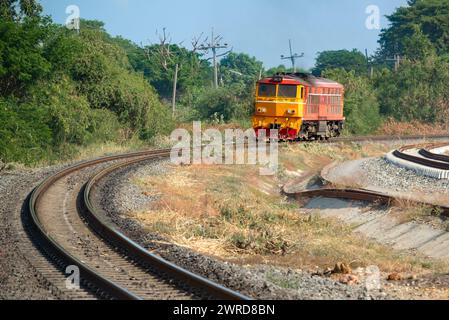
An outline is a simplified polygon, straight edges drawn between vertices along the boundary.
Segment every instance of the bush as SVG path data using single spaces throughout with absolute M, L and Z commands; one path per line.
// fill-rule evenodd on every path
M 241 119 L 245 117 L 249 117 L 251 113 L 253 105 L 252 91 L 248 92 L 246 86 L 236 85 L 238 86 L 224 87 L 216 89 L 211 89 L 205 92 L 200 98 L 195 108 L 202 119 L 212 120 L 211 119 L 221 118 L 225 121 L 230 121 L 236 119 Z
M 346 127 L 350 133 L 361 134 L 366 134 L 374 132 L 380 125 L 381 121 L 379 110 L 379 105 L 374 88 L 367 77 L 356 76 L 354 71 L 346 71 L 342 69 L 332 69 L 326 71 L 324 76 L 343 84 L 345 87 L 345 105 Z
M 0 98 L 0 157 L 5 162 L 22 162 L 26 164 L 31 164 L 43 158 L 51 157 L 53 152 L 53 136 L 52 131 L 47 122 L 49 117 L 49 111 L 44 108 L 40 109 L 28 104 L 21 104 L 20 108 L 15 100 L 8 101 Z
M 446 85 L 449 81 L 449 63 L 442 57 L 438 57 L 434 55 L 430 55 L 423 60 L 414 62 L 410 61 L 404 61 L 397 73 L 386 71 L 376 79 L 378 87 L 379 98 L 382 114 L 393 116 L 396 120 L 403 121 L 417 120 L 430 123 L 446 123 L 449 119 L 449 92 Z

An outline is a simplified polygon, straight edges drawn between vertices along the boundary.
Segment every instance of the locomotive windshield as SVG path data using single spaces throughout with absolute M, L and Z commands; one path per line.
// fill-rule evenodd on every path
M 287 98 L 296 98 L 297 96 L 297 85 L 279 85 L 278 96 L 278 97 Z
M 275 97 L 276 95 L 276 85 L 266 84 L 260 84 L 258 92 L 258 95 L 261 97 Z

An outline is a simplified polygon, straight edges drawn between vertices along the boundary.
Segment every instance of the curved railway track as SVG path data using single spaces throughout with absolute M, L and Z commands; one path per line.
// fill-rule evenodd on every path
M 69 291 L 68 298 L 77 299 L 131 299 L 135 300 L 146 299 L 249 299 L 244 296 L 176 266 L 150 253 L 116 230 L 113 225 L 97 213 L 91 201 L 91 191 L 100 180 L 116 170 L 142 162 L 168 157 L 171 150 L 165 149 L 112 156 L 85 162 L 70 167 L 44 180 L 30 195 L 24 210 L 30 215 L 22 218 L 28 237 L 45 258 L 36 257 L 36 250 L 24 246 L 23 255 L 34 256 L 33 268 L 40 272 L 48 283 L 65 280 L 64 272 L 68 266 L 77 266 L 81 273 L 81 289 Z M 395 200 L 388 196 L 361 190 L 326 190 L 305 191 L 295 196 L 325 196 L 390 203 Z M 432 136 L 378 137 L 358 137 L 338 138 L 331 142 L 348 142 L 435 139 L 447 138 L 447 136 Z M 45 264 L 46 258 L 62 273 L 58 276 L 53 275 L 54 270 Z M 449 214 L 449 208 L 442 208 L 445 214 Z M 441 157 L 441 155 L 430 155 L 426 157 Z M 59 288 L 53 286 L 52 290 L 58 292 Z
M 121 167 L 135 164 L 139 162 L 169 157 L 170 150 L 157 150 L 103 158 L 82 163 L 68 168 L 48 178 L 34 190 L 29 199 L 29 211 L 31 216 L 33 237 L 38 237 L 38 242 L 42 249 L 63 272 L 69 266 L 79 267 L 82 287 L 76 294 L 77 298 L 126 299 L 136 300 L 151 299 L 227 299 L 232 300 L 248 298 L 199 276 L 191 273 L 150 253 L 123 235 L 98 215 L 90 200 L 90 191 L 93 185 L 103 177 Z M 89 174 L 86 170 L 113 161 L 119 163 L 101 172 L 87 183 L 86 178 Z
M 439 144 L 430 144 L 425 146 L 419 145 L 407 146 L 394 151 L 393 154 L 397 158 L 428 167 L 443 170 L 449 170 L 449 156 L 446 155 L 436 154 L 430 151 L 433 149 L 440 148 L 448 145 L 449 143 L 441 143 Z M 413 149 L 418 149 L 418 155 L 413 155 L 405 152 Z
M 305 190 L 297 192 L 288 192 L 283 190 L 284 194 L 290 197 L 294 197 L 299 198 L 303 197 L 308 198 L 323 197 L 371 202 L 386 205 L 393 205 L 398 200 L 396 197 L 386 194 L 364 189 L 338 189 L 326 187 L 313 190 Z M 449 170 L 449 156 L 431 152 L 435 149 L 449 146 L 449 142 L 444 142 L 446 143 L 413 145 L 403 147 L 393 152 L 394 156 L 407 161 L 429 167 L 444 170 Z M 411 203 L 418 205 L 432 207 L 434 211 L 443 216 L 449 217 L 449 207 L 419 201 L 407 200 Z M 418 149 L 419 157 L 405 152 L 413 149 Z

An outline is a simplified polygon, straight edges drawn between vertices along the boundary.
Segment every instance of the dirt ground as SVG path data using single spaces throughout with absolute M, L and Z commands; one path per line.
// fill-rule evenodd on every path
M 400 274 L 396 282 L 387 282 L 386 287 L 393 296 L 406 299 L 448 299 L 449 295 L 445 287 L 448 282 L 443 276 L 448 270 L 446 261 L 433 258 L 426 253 L 417 252 L 411 243 L 420 244 L 411 237 L 416 229 L 414 225 L 403 227 L 411 232 L 406 242 L 381 241 L 368 232 L 361 232 L 360 227 L 377 216 L 382 217 L 391 212 L 386 209 L 372 208 L 367 204 L 331 204 L 322 207 L 323 199 L 299 204 L 282 196 L 279 189 L 289 181 L 301 181 L 302 177 L 318 172 L 325 166 L 335 161 L 355 160 L 370 157 L 377 157 L 392 149 L 391 145 L 374 143 L 370 144 L 300 145 L 285 145 L 281 147 L 279 173 L 274 176 L 259 176 L 257 166 L 207 166 L 201 165 L 181 167 L 170 166 L 164 175 L 136 179 L 134 183 L 140 187 L 143 193 L 156 199 L 147 210 L 133 212 L 131 216 L 144 224 L 149 231 L 162 234 L 173 243 L 219 259 L 244 265 L 267 265 L 319 272 L 331 269 L 338 263 L 345 263 L 353 270 L 374 265 L 379 267 L 384 279 L 393 274 Z M 352 207 L 354 220 L 347 219 L 348 207 Z M 402 228 L 394 232 L 400 237 Z

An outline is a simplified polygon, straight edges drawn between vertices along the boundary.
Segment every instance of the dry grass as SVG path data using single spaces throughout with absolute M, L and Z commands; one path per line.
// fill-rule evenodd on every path
M 258 168 L 251 166 L 192 166 L 190 167 L 172 167 L 167 176 L 159 176 L 137 181 L 144 193 L 158 197 L 150 211 L 134 213 L 134 217 L 144 223 L 148 230 L 164 235 L 170 241 L 205 254 L 241 264 L 254 264 L 267 263 L 279 266 L 306 269 L 325 268 L 342 261 L 350 263 L 352 267 L 378 265 L 384 272 L 425 272 L 429 269 L 438 271 L 444 267 L 426 258 L 407 256 L 393 251 L 387 247 L 369 241 L 365 238 L 353 233 L 353 228 L 336 220 L 323 218 L 316 214 L 306 214 L 300 212 L 296 203 L 289 203 L 278 192 L 279 179 L 274 177 L 259 177 Z M 282 169 L 311 171 L 334 160 L 330 157 L 340 149 L 347 150 L 341 154 L 345 157 L 355 157 L 353 147 L 349 146 L 322 146 L 318 147 L 288 146 L 291 151 L 281 153 Z M 367 147 L 366 152 L 378 152 L 376 147 L 371 150 Z
M 331 184 L 331 187 L 337 189 L 362 189 L 366 188 L 366 185 L 362 184 L 359 178 L 358 178 L 351 176 L 347 176 L 339 178 L 338 184 L 334 183 Z
M 394 215 L 399 223 L 404 223 L 421 220 L 430 217 L 439 217 L 440 213 L 434 207 L 427 205 L 422 204 L 418 204 L 413 201 L 405 199 L 395 199 L 394 203 Z
M 406 122 L 399 122 L 393 119 L 387 119 L 377 133 L 381 135 L 420 135 L 424 134 L 432 135 L 447 134 L 449 129 L 448 124 L 426 124 L 418 121 Z

